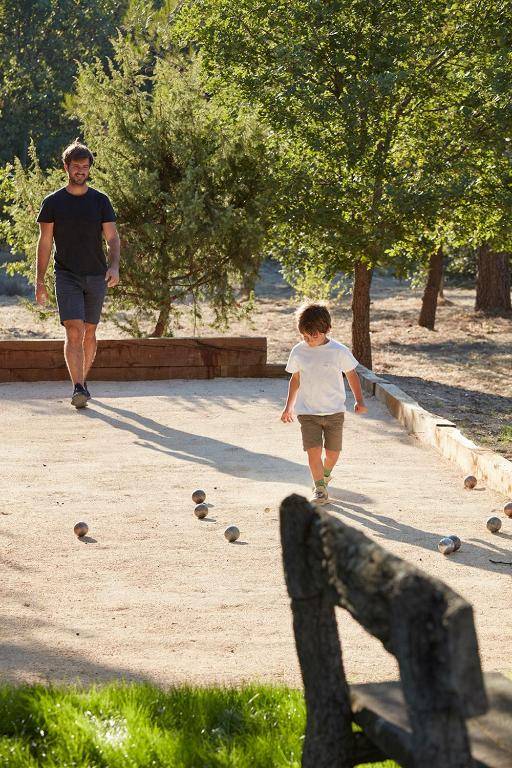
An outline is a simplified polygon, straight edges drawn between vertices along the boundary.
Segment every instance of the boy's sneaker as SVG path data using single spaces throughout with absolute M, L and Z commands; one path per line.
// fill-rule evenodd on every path
M 313 495 L 311 498 L 311 503 L 318 505 L 322 505 L 328 503 L 329 499 L 328 493 L 326 487 L 319 486 L 321 487 L 315 487 Z
M 324 480 L 325 485 L 326 489 L 329 483 L 332 479 L 332 475 L 328 475 L 330 476 L 324 476 L 323 480 Z M 316 486 L 314 484 L 312 487 L 312 491 L 315 491 Z
M 86 393 L 87 399 L 88 400 L 92 399 L 91 398 L 91 395 L 88 389 L 87 382 L 84 381 L 84 389 Z
M 87 397 L 87 393 L 85 389 L 81 384 L 77 383 L 75 385 L 71 401 L 70 403 L 78 409 L 86 406 L 88 398 Z

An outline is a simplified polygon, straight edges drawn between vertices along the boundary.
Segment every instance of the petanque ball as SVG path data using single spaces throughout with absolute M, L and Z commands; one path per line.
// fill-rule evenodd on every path
M 234 542 L 235 541 L 239 538 L 240 534 L 238 527 L 234 526 L 231 526 L 227 527 L 224 533 L 225 538 L 230 542 Z
M 192 494 L 192 499 L 196 505 L 204 502 L 206 498 L 206 492 L 200 489 L 196 489 Z
M 501 519 L 496 516 L 492 516 L 487 520 L 486 525 L 487 529 L 493 533 L 497 532 L 501 529 L 502 525 Z
M 195 506 L 194 510 L 194 514 L 195 514 L 197 518 L 202 519 L 206 517 L 208 513 L 208 508 L 207 504 L 203 503 L 200 503 Z
M 451 539 L 454 543 L 455 551 L 459 550 L 461 546 L 461 542 L 460 538 L 456 535 L 452 534 L 447 537 L 447 538 Z
M 503 510 L 506 516 L 510 518 L 512 518 L 512 501 L 508 501 L 510 502 L 505 503 Z
M 444 537 L 439 541 L 438 546 L 439 551 L 443 554 L 448 555 L 455 551 L 455 542 L 449 537 Z
M 76 536 L 80 538 L 84 536 L 88 533 L 88 526 L 86 522 L 80 521 L 75 524 L 74 528 L 74 532 Z
M 477 479 L 473 475 L 469 475 L 464 478 L 464 484 L 465 488 L 470 489 L 474 489 L 477 484 Z

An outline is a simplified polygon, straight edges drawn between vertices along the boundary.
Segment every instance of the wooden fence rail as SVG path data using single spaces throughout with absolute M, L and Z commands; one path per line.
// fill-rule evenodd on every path
M 184 378 L 205 379 L 221 376 L 238 377 L 269 377 L 282 375 L 281 366 L 267 365 L 267 341 L 265 337 L 229 337 L 207 338 L 163 338 L 100 340 L 95 362 L 90 375 L 90 380 L 142 380 Z M 63 355 L 63 340 L 0 340 L 0 382 L 55 380 L 66 380 L 68 375 Z

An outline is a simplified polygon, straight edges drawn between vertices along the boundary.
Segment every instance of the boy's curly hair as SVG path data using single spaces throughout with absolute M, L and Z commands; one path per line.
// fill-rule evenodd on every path
M 327 333 L 331 328 L 331 317 L 326 305 L 319 303 L 308 303 L 303 305 L 298 309 L 296 314 L 297 322 L 297 326 L 300 333 L 306 333 L 312 335 L 319 333 Z

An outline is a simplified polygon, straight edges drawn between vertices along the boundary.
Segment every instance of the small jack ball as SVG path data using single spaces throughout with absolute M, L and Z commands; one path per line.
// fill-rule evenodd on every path
M 455 552 L 459 550 L 461 546 L 461 542 L 460 538 L 456 535 L 452 534 L 447 537 L 453 541 L 455 549 Z
M 512 501 L 510 501 L 505 504 L 503 509 L 504 513 L 507 517 L 512 518 Z
M 197 518 L 202 519 L 206 517 L 208 513 L 208 505 L 204 503 L 200 503 L 196 505 L 194 509 L 194 513 Z
M 467 475 L 464 480 L 464 484 L 465 488 L 470 489 L 472 489 L 476 487 L 477 483 L 477 478 L 472 475 Z
M 195 504 L 199 504 L 205 501 L 206 497 L 206 494 L 204 490 L 198 489 L 192 493 L 192 500 L 193 500 Z
M 82 521 L 81 522 L 77 522 L 74 527 L 74 532 L 76 536 L 80 538 L 84 536 L 88 533 L 88 524 Z
M 234 526 L 230 526 L 225 530 L 224 534 L 225 538 L 230 542 L 234 542 L 235 541 L 239 538 L 240 534 L 238 527 Z
M 499 531 L 502 527 L 502 523 L 499 517 L 493 516 L 487 520 L 486 525 L 487 528 L 490 532 L 495 533 Z
M 455 544 L 453 540 L 449 537 L 444 537 L 439 541 L 438 546 L 439 551 L 443 554 L 447 555 L 453 553 L 455 550 Z

